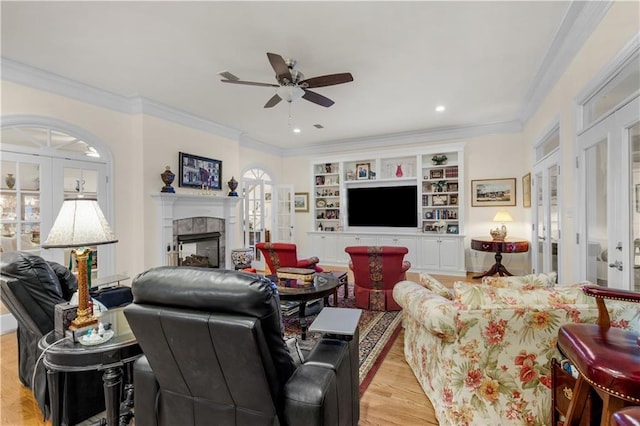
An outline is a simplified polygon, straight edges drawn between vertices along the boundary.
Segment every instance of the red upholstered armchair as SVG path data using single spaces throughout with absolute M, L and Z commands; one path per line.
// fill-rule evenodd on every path
M 569 360 L 578 371 L 579 375 L 573 390 L 573 396 L 566 417 L 565 425 L 572 426 L 581 424 L 583 415 L 592 416 L 601 414 L 600 425 L 607 425 L 611 418 L 612 424 L 630 424 L 636 425 L 639 423 L 624 423 L 630 417 L 619 414 L 617 417 L 613 414 L 627 405 L 640 405 L 640 335 L 637 330 L 630 330 L 613 327 L 609 315 L 604 299 L 640 303 L 640 293 L 589 285 L 585 285 L 582 289 L 585 294 L 596 298 L 598 310 L 598 324 L 577 323 L 561 325 L 558 335 L 558 348 Z M 597 413 L 584 413 L 588 396 L 595 393 L 603 403 Z
M 411 266 L 410 262 L 403 260 L 408 251 L 407 247 L 387 246 L 349 246 L 344 249 L 351 257 L 349 265 L 354 275 L 354 290 L 357 308 L 392 311 L 402 309 L 395 301 L 392 296 L 392 291 L 395 284 L 406 279 L 406 272 Z
M 295 244 L 284 243 L 261 242 L 256 244 L 256 246 L 262 253 L 265 258 L 266 263 L 271 272 L 274 273 L 280 268 L 285 267 L 292 267 L 313 269 L 317 272 L 322 272 L 322 268 L 317 265 L 319 261 L 319 257 L 310 257 L 306 259 L 297 259 L 297 249 Z

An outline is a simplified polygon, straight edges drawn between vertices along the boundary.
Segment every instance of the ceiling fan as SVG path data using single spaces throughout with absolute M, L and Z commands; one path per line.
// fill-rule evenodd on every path
M 263 108 L 270 108 L 276 105 L 282 100 L 290 102 L 301 97 L 306 100 L 325 107 L 329 107 L 335 103 L 332 100 L 308 89 L 313 88 L 323 87 L 345 83 L 353 81 L 353 76 L 349 73 L 342 73 L 326 75 L 305 79 L 303 73 L 295 69 L 296 61 L 291 59 L 285 60 L 282 56 L 272 53 L 267 53 L 269 61 L 276 74 L 276 80 L 278 84 L 245 81 L 241 80 L 233 74 L 226 71 L 217 73 L 224 78 L 220 81 L 227 83 L 278 88 L 275 95 L 267 101 Z

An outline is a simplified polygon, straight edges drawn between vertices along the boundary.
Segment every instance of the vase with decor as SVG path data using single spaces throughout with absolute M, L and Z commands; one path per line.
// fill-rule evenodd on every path
M 227 183 L 230 190 L 230 191 L 228 194 L 228 196 L 232 196 L 237 197 L 238 195 L 236 191 L 238 184 L 237 180 L 235 180 L 233 176 L 232 177 Z
M 396 173 L 396 177 L 400 178 L 401 177 L 403 176 L 403 171 L 400 163 L 399 165 L 398 163 Z
M 434 155 L 432 158 L 432 161 L 434 165 L 442 165 L 446 164 L 447 160 L 448 159 L 446 155 L 442 154 L 438 155 Z
M 236 270 L 250 268 L 252 261 L 254 257 L 253 250 L 252 248 L 240 248 L 236 249 L 231 249 L 231 259 L 233 263 Z
M 161 190 L 161 192 L 168 193 L 175 193 L 174 189 L 171 185 L 175 178 L 175 174 L 170 170 L 170 166 L 166 165 L 165 170 L 161 175 L 162 180 L 165 185 L 164 186 Z
M 15 185 L 15 178 L 13 174 L 9 172 L 5 178 L 5 182 L 7 186 L 9 189 L 13 189 Z

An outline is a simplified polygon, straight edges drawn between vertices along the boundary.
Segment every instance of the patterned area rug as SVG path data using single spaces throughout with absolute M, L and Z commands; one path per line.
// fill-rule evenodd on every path
M 400 311 L 386 312 L 363 310 L 359 323 L 360 338 L 359 345 L 359 368 L 360 394 L 362 395 L 368 386 L 400 330 L 401 320 Z M 320 333 L 307 333 L 307 340 L 300 340 L 300 330 L 297 312 L 284 318 L 285 332 L 286 337 L 296 336 L 302 350 L 310 350 L 320 337 Z M 353 284 L 349 283 L 349 297 L 345 299 L 342 285 L 338 290 L 338 308 L 355 308 L 355 300 L 353 296 Z M 316 315 L 307 317 L 307 324 L 310 325 Z M 333 307 L 333 297 L 329 297 L 329 301 Z

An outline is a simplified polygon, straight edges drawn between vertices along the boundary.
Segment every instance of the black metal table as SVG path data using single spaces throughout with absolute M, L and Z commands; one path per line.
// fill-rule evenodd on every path
M 106 417 L 106 425 L 115 426 L 128 423 L 132 414 L 126 410 L 121 417 L 120 406 L 122 399 L 122 366 L 130 366 L 132 362 L 141 356 L 142 352 L 128 324 L 122 307 L 104 312 L 99 320 L 104 323 L 110 323 L 114 334 L 111 339 L 103 343 L 92 346 L 85 346 L 68 338 L 63 341 L 61 336 L 56 335 L 53 331 L 43 336 L 39 343 L 39 348 L 47 351 L 42 359 L 47 372 L 47 378 L 51 408 L 51 414 L 52 426 L 57 426 L 61 424 L 61 409 L 63 401 L 60 400 L 62 386 L 61 373 L 96 370 L 104 371 L 103 382 L 105 397 Z M 129 391 L 133 391 L 132 386 Z
M 299 307 L 298 314 L 301 330 L 301 339 L 306 340 L 307 324 L 306 317 L 310 314 L 306 312 L 307 301 L 323 298 L 325 306 L 329 306 L 328 298 L 336 293 L 336 288 L 344 283 L 339 278 L 330 273 L 316 273 L 312 285 L 304 287 L 300 286 L 296 286 L 289 287 L 281 285 L 275 274 L 269 277 L 276 283 L 279 293 L 280 299 L 284 301 L 295 301 L 300 302 Z

